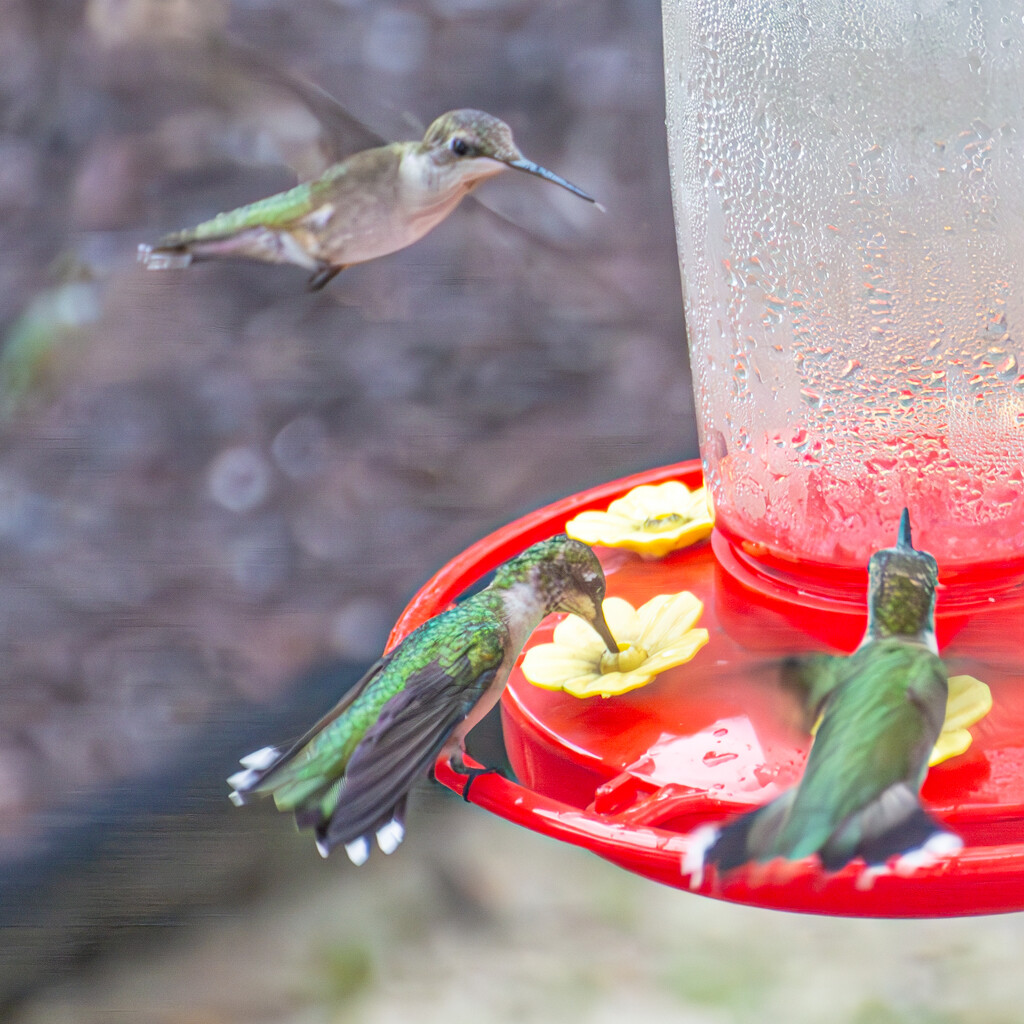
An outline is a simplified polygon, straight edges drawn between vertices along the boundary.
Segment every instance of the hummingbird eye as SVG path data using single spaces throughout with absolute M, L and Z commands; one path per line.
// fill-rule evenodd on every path
M 459 156 L 465 156 L 470 152 L 471 148 L 468 142 L 464 139 L 460 137 L 456 137 L 452 139 L 450 146 L 452 152 Z

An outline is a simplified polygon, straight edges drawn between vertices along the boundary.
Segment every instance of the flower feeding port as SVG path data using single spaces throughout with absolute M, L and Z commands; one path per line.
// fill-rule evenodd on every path
M 597 548 L 608 579 L 608 592 L 638 605 L 659 593 L 690 590 L 705 603 L 701 623 L 711 640 L 690 662 L 669 670 L 645 688 L 613 697 L 584 699 L 533 687 L 514 669 L 501 706 L 505 740 L 518 783 L 493 774 L 475 778 L 469 800 L 510 821 L 589 850 L 642 876 L 682 889 L 692 888 L 682 869 L 692 830 L 759 805 L 798 780 L 810 743 L 797 701 L 779 687 L 780 658 L 807 649 L 854 649 L 864 629 L 866 573 L 841 596 L 814 596 L 801 616 L 790 594 L 782 601 L 766 588 L 751 588 L 725 571 L 713 554 L 724 541 L 714 538 L 652 562 L 620 550 Z M 863 865 L 857 862 L 834 874 L 824 873 L 815 859 L 740 868 L 723 879 L 708 877 L 695 891 L 726 900 L 770 908 L 836 915 L 897 917 L 983 914 L 1024 909 L 1024 694 L 1020 691 L 1018 628 L 1024 608 L 1024 595 L 964 605 L 952 584 L 939 590 L 937 621 L 940 650 L 952 670 L 986 680 L 995 698 L 992 713 L 971 729 L 974 739 L 968 751 L 931 769 L 921 793 L 928 810 L 964 837 L 965 847 L 948 859 L 903 875 L 881 875 L 865 887 Z M 529 544 L 562 531 L 566 522 L 585 509 L 601 509 L 636 486 L 678 479 L 693 488 L 701 486 L 701 465 L 692 461 L 611 482 L 536 511 L 479 541 L 442 569 L 416 595 L 396 625 L 389 647 L 446 607 L 478 579 Z M 444 762 L 436 764 L 436 778 L 460 794 L 465 780 Z M 556 619 L 550 619 L 534 634 L 526 648 L 549 641 Z

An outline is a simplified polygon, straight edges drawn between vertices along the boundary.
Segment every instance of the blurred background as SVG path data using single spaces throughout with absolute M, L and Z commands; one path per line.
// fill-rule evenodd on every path
M 588 485 L 697 454 L 671 215 L 663 121 L 660 10 L 648 0 L 0 0 L 0 646 L 0 1018 L 17 1022 L 264 1022 L 434 1020 L 818 1021 L 856 1021 L 1013 1021 L 1019 996 L 1004 971 L 1020 950 L 1019 918 L 933 924 L 820 921 L 728 907 L 657 888 L 581 853 L 516 830 L 425 784 L 410 812 L 410 837 L 399 853 L 356 870 L 341 857 L 322 863 L 309 839 L 269 808 L 232 809 L 223 780 L 243 752 L 299 732 L 376 658 L 403 603 L 448 557 L 515 516 Z M 136 266 L 136 245 L 318 174 L 330 162 L 382 139 L 416 138 L 439 112 L 474 105 L 509 121 L 525 154 L 597 195 L 607 213 L 523 175 L 502 175 L 415 247 L 345 272 L 322 292 L 308 294 L 303 271 L 237 263 L 155 274 Z

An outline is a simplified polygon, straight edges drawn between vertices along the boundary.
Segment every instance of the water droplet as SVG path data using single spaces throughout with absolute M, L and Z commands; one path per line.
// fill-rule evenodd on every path
M 1016 375 L 1018 368 L 1017 359 L 1013 353 L 1008 353 L 1002 361 L 998 362 L 995 368 L 998 375 L 1005 380 L 1009 380 Z
M 722 752 L 708 751 L 702 758 L 704 764 L 710 766 L 716 766 L 737 759 L 739 755 L 732 752 Z

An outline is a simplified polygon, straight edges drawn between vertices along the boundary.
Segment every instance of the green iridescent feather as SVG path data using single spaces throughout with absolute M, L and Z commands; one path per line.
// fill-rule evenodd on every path
M 905 782 L 918 790 L 927 769 L 928 755 L 941 728 L 946 702 L 946 671 L 940 659 L 925 648 L 896 639 L 875 641 L 847 658 L 834 660 L 834 687 L 825 704 L 825 715 L 810 753 L 804 779 L 772 844 L 762 855 L 799 858 L 817 851 L 842 824 L 896 783 Z M 855 836 L 850 836 L 851 849 L 856 846 Z

